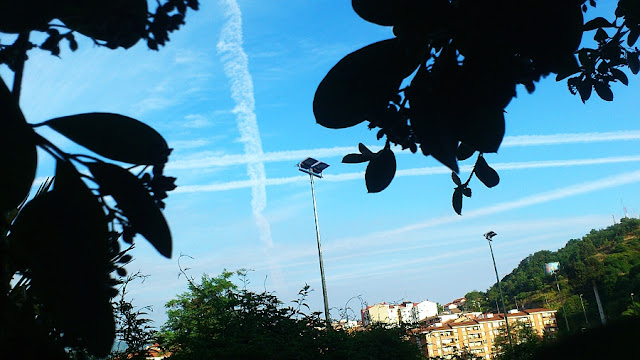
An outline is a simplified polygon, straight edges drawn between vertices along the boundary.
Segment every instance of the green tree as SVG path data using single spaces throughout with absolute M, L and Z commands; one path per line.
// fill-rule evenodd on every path
M 464 309 L 468 311 L 478 311 L 483 312 L 489 308 L 490 308 L 487 298 L 485 293 L 475 290 L 467 293 L 464 297 L 466 300 L 464 305 Z
M 545 339 L 537 334 L 533 328 L 526 323 L 519 322 L 512 325 L 511 328 L 511 338 L 513 345 L 511 348 L 507 334 L 506 329 L 501 327 L 500 331 L 501 333 L 495 339 L 494 351 L 497 353 L 495 360 L 516 360 L 535 359 L 534 355 L 545 344 Z
M 639 50 L 633 47 L 640 34 L 640 7 L 636 0 L 619 0 L 614 14 L 585 21 L 592 14 L 587 8 L 596 6 L 595 0 L 552 0 L 503 1 L 499 0 L 443 0 L 425 1 L 403 0 L 352 0 L 353 9 L 364 20 L 381 26 L 392 27 L 395 37 L 368 45 L 344 57 L 329 71 L 316 90 L 313 106 L 316 121 L 323 126 L 336 129 L 350 127 L 368 120 L 369 130 L 377 129 L 377 138 L 386 140 L 384 148 L 375 154 L 361 143 L 359 147 L 360 153 L 350 154 L 343 158 L 344 163 L 367 163 L 365 182 L 369 192 L 380 192 L 390 184 L 397 170 L 392 144 L 415 153 L 419 150 L 426 156 L 432 156 L 453 171 L 452 177 L 455 185 L 452 200 L 454 210 L 461 215 L 463 197 L 471 197 L 470 182 L 474 176 L 487 187 L 494 187 L 500 182 L 497 172 L 487 164 L 482 154 L 498 152 L 505 130 L 505 108 L 516 95 L 516 85 L 523 85 L 530 94 L 536 90 L 535 84 L 543 77 L 555 75 L 557 81 L 566 79 L 569 90 L 586 102 L 594 91 L 603 100 L 612 101 L 614 96 L 610 87 L 612 82 L 629 83 L 624 68 L 636 75 L 640 70 Z M 458 177 L 458 163 L 476 154 L 473 170 L 465 182 Z M 579 49 L 583 36 L 593 36 L 594 41 Z
M 625 317 L 632 317 L 639 318 L 640 316 L 640 302 L 635 302 L 634 300 L 629 306 L 622 314 Z
M 114 360 L 119 359 L 125 356 L 129 359 L 136 360 L 142 360 L 147 358 L 146 347 L 156 341 L 156 331 L 152 325 L 152 320 L 147 317 L 152 310 L 150 306 L 137 307 L 133 304 L 133 300 L 128 296 L 128 289 L 129 285 L 136 281 L 144 282 L 148 275 L 144 275 L 139 272 L 126 276 L 119 290 L 119 297 L 113 303 L 116 322 L 116 340 L 121 342 L 127 347 L 112 351 L 109 358 Z
M 172 353 L 171 359 L 314 359 L 319 358 L 342 359 L 419 359 L 421 355 L 419 348 L 408 340 L 406 329 L 374 326 L 365 331 L 350 332 L 343 330 L 326 329 L 324 321 L 315 312 L 307 314 L 305 300 L 310 290 L 308 286 L 303 287 L 292 306 L 285 306 L 274 294 L 267 292 L 257 293 L 240 288 L 231 281 L 234 276 L 246 276 L 243 271 L 233 272 L 226 271 L 214 278 L 204 275 L 198 284 L 190 278 L 188 290 L 166 304 L 168 319 L 159 333 L 159 343 Z
M 123 266 L 126 262 L 120 243 L 132 244 L 135 234 L 143 235 L 164 257 L 171 257 L 172 241 L 170 231 L 162 212 L 167 192 L 173 190 L 175 178 L 164 176 L 164 168 L 171 150 L 162 136 L 144 123 L 123 115 L 95 112 L 54 118 L 39 124 L 28 123 L 19 105 L 24 65 L 31 51 L 45 51 L 59 57 L 63 44 L 73 51 L 78 48 L 77 35 L 85 36 L 96 46 L 128 49 L 143 39 L 149 48 L 155 50 L 169 40 L 168 34 L 183 25 L 187 9 L 198 9 L 198 0 L 168 0 L 153 3 L 151 10 L 146 0 L 27 0 L 21 1 L 1 0 L 0 27 L 0 64 L 6 64 L 13 73 L 12 90 L 0 79 L 0 166 L 4 174 L 0 178 L 0 347 L 8 358 L 35 358 L 46 348 L 53 358 L 65 358 L 64 348 L 85 349 L 90 355 L 105 356 L 110 352 L 116 333 L 112 300 L 118 293 L 116 288 L 126 274 Z M 26 203 L 38 166 L 37 149 L 52 157 L 56 164 L 54 185 Z M 52 129 L 94 154 L 70 153 L 57 146 L 38 132 L 40 126 Z

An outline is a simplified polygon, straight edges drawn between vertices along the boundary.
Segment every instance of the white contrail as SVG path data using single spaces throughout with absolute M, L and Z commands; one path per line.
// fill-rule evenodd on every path
M 501 145 L 503 147 L 518 147 L 523 146 L 546 145 L 564 144 L 585 143 L 600 142 L 619 141 L 640 140 L 640 130 L 627 130 L 625 131 L 589 133 L 571 133 L 544 135 L 532 135 L 510 136 L 505 137 Z
M 189 169 L 246 164 L 257 161 L 264 162 L 276 162 L 295 161 L 305 158 L 310 154 L 318 158 L 341 157 L 349 153 L 357 152 L 357 146 L 353 146 L 284 151 L 270 152 L 269 153 L 213 156 L 208 155 L 198 159 L 186 160 L 171 162 L 167 165 L 167 169 Z M 502 143 L 501 147 L 520 147 L 584 143 L 640 140 L 640 130 L 593 133 L 567 133 L 563 134 L 506 136 Z M 368 147 L 375 152 L 382 147 L 375 145 Z M 412 154 L 408 151 L 397 151 L 396 154 Z
M 307 157 L 311 154 L 316 157 L 321 158 L 327 158 L 340 156 L 344 156 L 345 154 L 358 151 L 356 145 L 351 147 L 344 147 L 324 148 L 305 150 L 279 151 L 260 154 L 234 155 L 230 155 L 212 156 L 208 155 L 201 158 L 188 160 L 181 160 L 169 163 L 167 169 L 191 169 L 239 165 L 257 161 L 264 162 L 273 162 L 298 161 Z M 372 151 L 377 148 L 371 147 Z
M 466 221 L 470 219 L 504 212 L 529 206 L 548 202 L 595 191 L 624 185 L 640 181 L 640 170 L 602 178 L 594 181 L 592 181 L 573 185 L 524 197 L 513 201 L 509 201 L 486 207 L 480 209 L 463 212 L 463 216 L 453 215 L 444 216 L 398 228 L 369 234 L 362 238 L 370 245 L 377 239 L 389 239 L 405 233 L 441 225 L 462 221 Z M 348 239 L 340 239 L 339 243 L 343 246 L 350 246 L 352 242 L 361 239 L 361 237 Z
M 230 83 L 232 97 L 235 102 L 235 107 L 233 111 L 236 116 L 237 125 L 241 136 L 240 140 L 244 143 L 245 156 L 248 156 L 251 160 L 246 162 L 248 174 L 252 191 L 252 209 L 254 218 L 258 227 L 260 237 L 269 247 L 273 247 L 270 225 L 263 213 L 267 203 L 265 183 L 266 177 L 264 164 L 261 160 L 263 153 L 260 135 L 255 112 L 255 102 L 253 84 L 248 65 L 248 58 L 243 49 L 242 26 L 241 12 L 236 0 L 222 0 L 225 11 L 226 22 L 223 26 L 217 48 L 218 52 L 221 57 L 225 73 Z
M 495 163 L 490 166 L 497 170 L 515 170 L 541 168 L 580 166 L 632 162 L 640 162 L 640 155 L 633 155 L 631 156 L 608 157 L 584 159 L 519 162 Z M 186 185 L 178 187 L 174 192 L 179 193 L 206 192 L 224 191 L 250 187 L 283 185 L 292 183 L 308 181 L 308 176 L 298 176 L 279 178 L 242 180 L 215 184 L 203 185 Z M 440 174 L 450 174 L 451 170 L 443 166 L 437 167 L 429 167 L 397 170 L 395 177 L 414 176 L 422 176 Z M 364 178 L 364 172 L 353 172 L 333 175 L 329 174 L 324 176 L 323 181 L 337 182 L 353 180 L 360 180 Z M 470 172 L 472 168 L 471 164 L 460 167 L 462 172 Z

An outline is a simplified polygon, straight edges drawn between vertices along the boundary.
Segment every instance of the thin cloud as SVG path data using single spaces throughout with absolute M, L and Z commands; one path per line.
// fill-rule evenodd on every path
M 525 197 L 512 201 L 502 203 L 480 209 L 469 211 L 462 216 L 453 215 L 435 218 L 425 222 L 418 223 L 395 229 L 368 235 L 368 237 L 384 237 L 393 236 L 412 231 L 421 230 L 431 227 L 479 217 L 489 215 L 495 214 L 543 203 L 614 187 L 620 186 L 633 183 L 640 181 L 640 170 L 632 172 L 628 172 L 599 179 L 594 181 L 577 184 Z
M 226 21 L 223 26 L 219 42 L 217 44 L 217 49 L 222 61 L 225 73 L 230 83 L 232 97 L 236 105 L 233 111 L 244 147 L 245 154 L 254 154 L 260 157 L 263 153 L 262 145 L 255 110 L 255 101 L 252 77 L 249 72 L 248 58 L 243 48 L 242 27 L 242 16 L 237 0 L 222 0 Z M 263 213 L 267 204 L 265 183 L 266 178 L 264 162 L 253 160 L 247 163 L 247 172 L 251 182 L 252 196 L 251 206 L 254 218 L 259 230 L 260 239 L 270 247 L 273 247 L 270 225 Z
M 520 162 L 496 163 L 492 164 L 492 167 L 497 170 L 517 170 L 542 168 L 566 167 L 636 162 L 640 162 L 640 155 L 633 155 L 631 156 L 605 157 L 599 158 L 581 159 Z M 182 186 L 176 189 L 175 193 L 207 192 L 224 191 L 253 187 L 261 185 L 268 186 L 284 185 L 299 182 L 308 181 L 308 177 L 304 176 L 293 176 L 293 177 L 254 179 L 228 182 L 215 184 L 203 185 L 190 185 Z M 438 167 L 429 167 L 397 170 L 395 177 L 414 176 L 423 176 L 441 174 L 448 174 L 452 171 L 443 166 Z M 354 172 L 334 175 L 329 174 L 324 175 L 323 181 L 338 182 L 354 180 L 361 180 L 364 176 L 364 172 Z M 460 167 L 462 172 L 470 172 L 472 168 L 471 164 Z
M 313 153 L 315 157 L 324 158 L 340 157 L 346 154 L 358 151 L 356 146 L 337 147 L 299 150 L 268 152 L 270 153 L 212 156 L 207 156 L 196 160 L 176 161 L 169 164 L 167 168 L 176 169 L 183 169 L 204 168 L 218 166 L 229 166 L 252 163 L 257 161 L 264 162 L 275 162 L 296 161 L 304 158 Z M 593 133 L 572 133 L 545 135 L 532 135 L 510 136 L 505 137 L 501 147 L 519 147 L 553 145 L 585 143 L 640 140 L 640 131 L 632 130 L 624 131 Z M 369 148 L 376 151 L 382 147 L 376 145 Z M 407 150 L 397 154 L 411 154 Z
M 501 146 L 506 147 L 533 146 L 538 145 L 546 145 L 567 144 L 600 142 L 621 141 L 640 140 L 640 131 L 636 130 L 629 130 L 627 131 L 606 132 L 592 133 L 573 133 L 542 135 L 532 135 L 510 136 L 505 137 Z
M 170 145 L 174 150 L 178 150 L 191 149 L 196 148 L 203 147 L 210 144 L 211 142 L 210 140 L 206 139 L 196 139 L 192 140 L 180 140 L 172 141 L 171 140 Z
M 281 151 L 258 154 L 212 156 L 206 156 L 200 159 L 181 161 L 176 161 L 168 164 L 168 168 L 175 169 L 184 169 L 203 168 L 219 166 L 219 167 L 246 164 L 253 162 L 273 162 L 298 161 L 307 157 L 310 153 L 319 158 L 327 158 L 345 155 L 347 153 L 357 151 L 357 147 L 335 147 L 333 148 L 326 148 L 306 150 Z
M 200 114 L 191 114 L 186 116 L 185 115 L 185 120 L 182 124 L 183 127 L 190 128 L 194 128 L 198 129 L 207 127 L 211 126 L 211 121 L 204 116 Z

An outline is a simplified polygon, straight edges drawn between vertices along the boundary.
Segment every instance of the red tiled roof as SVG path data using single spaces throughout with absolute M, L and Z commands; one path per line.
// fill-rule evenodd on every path
M 525 312 L 519 311 L 520 312 L 511 313 L 507 313 L 507 316 L 510 317 L 518 317 L 527 316 L 529 315 Z
M 476 321 L 481 322 L 501 321 L 504 320 L 503 314 L 493 314 L 493 316 L 489 318 L 488 317 L 476 319 Z
M 448 324 L 445 324 L 441 326 L 432 326 L 425 328 L 425 331 L 432 331 L 449 330 L 453 328 Z
M 471 321 L 465 321 L 456 323 L 452 323 L 451 326 L 454 327 L 459 327 L 473 325 L 477 325 L 478 323 L 478 322 L 474 320 L 469 320 Z
M 545 308 L 537 308 L 533 309 L 527 309 L 523 311 L 529 314 L 533 313 L 546 312 L 556 312 L 556 310 L 553 310 Z

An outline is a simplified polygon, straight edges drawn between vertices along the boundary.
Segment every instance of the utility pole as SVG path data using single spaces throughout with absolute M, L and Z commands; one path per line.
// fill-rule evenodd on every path
M 588 319 L 586 313 L 586 312 L 583 301 L 583 294 L 578 295 L 580 296 L 581 305 L 583 310 L 584 315 L 586 324 L 588 327 L 589 323 Z
M 562 303 L 563 315 L 567 329 L 567 332 L 570 332 L 570 329 L 566 313 L 563 296 L 560 290 L 559 285 L 559 284 L 556 272 L 554 271 L 553 273 L 556 281 L 557 289 L 559 293 L 560 299 Z
M 592 285 L 597 304 L 601 320 L 602 326 L 606 325 L 606 319 L 602 305 L 599 295 L 599 294 L 595 280 L 592 280 Z

